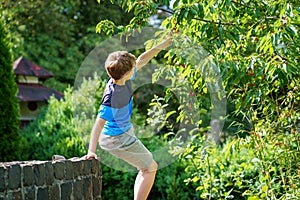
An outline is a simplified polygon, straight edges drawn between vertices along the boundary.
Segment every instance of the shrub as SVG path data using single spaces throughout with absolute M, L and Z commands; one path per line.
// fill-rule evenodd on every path
M 299 151 L 299 134 L 267 133 L 264 131 L 255 133 L 243 139 L 237 139 L 230 142 L 221 147 L 219 147 L 213 144 L 209 145 L 200 140 L 196 140 L 180 153 L 179 154 L 186 166 L 185 171 L 189 177 L 184 181 L 189 185 L 194 188 L 201 199 L 255 199 L 296 199 L 300 197 L 299 171 L 299 161 L 300 156 Z
M 49 160 L 55 154 L 59 154 L 68 158 L 73 157 L 78 157 L 83 156 L 86 152 L 86 148 L 88 144 L 90 131 L 94 122 L 94 117 L 96 113 L 95 105 L 97 100 L 97 93 L 99 86 L 102 91 L 102 86 L 99 81 L 99 78 L 96 74 L 93 79 L 84 80 L 78 89 L 73 91 L 70 87 L 64 94 L 64 99 L 59 101 L 55 98 L 51 98 L 47 107 L 42 110 L 36 120 L 22 130 L 23 150 L 22 159 L 26 160 L 30 159 Z
M 1 79 L 0 96 L 0 134 L 1 138 L 0 145 L 0 161 L 10 161 L 18 159 L 19 139 L 19 118 L 18 120 L 19 112 L 19 106 L 17 96 L 17 86 L 15 81 L 13 72 L 12 67 L 12 60 L 9 46 L 5 30 L 4 25 L 0 19 L 0 75 Z
M 33 122 L 22 130 L 23 142 L 24 140 L 22 159 L 27 160 L 37 159 L 40 160 L 47 160 L 51 159 L 52 155 L 58 154 L 67 157 L 82 156 L 85 150 L 84 145 L 83 139 L 79 136 L 77 131 L 76 126 L 73 121 L 73 107 L 70 101 L 67 100 L 71 94 L 71 90 L 65 92 L 66 100 L 59 101 L 54 98 L 50 98 L 48 107 L 42 110 L 38 117 L 38 119 Z

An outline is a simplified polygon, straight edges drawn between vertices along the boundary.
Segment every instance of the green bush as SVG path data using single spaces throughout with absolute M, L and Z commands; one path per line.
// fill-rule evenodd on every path
M 10 161 L 18 159 L 19 141 L 20 137 L 19 136 L 19 106 L 17 96 L 17 91 L 18 89 L 14 77 L 12 66 L 11 54 L 9 44 L 7 38 L 6 32 L 2 20 L 0 20 L 0 75 L 1 79 L 0 94 L 0 134 L 1 138 L 0 145 L 0 161 Z
M 245 140 L 235 140 L 227 144 L 222 149 L 213 144 L 206 144 L 201 140 L 195 139 L 180 155 L 186 167 L 185 172 L 190 177 L 185 180 L 185 182 L 196 190 L 201 199 L 245 199 L 242 194 L 251 187 L 255 183 L 258 172 L 258 167 L 253 155 L 254 155 L 253 150 L 249 150 L 245 145 Z
M 50 99 L 48 107 L 42 110 L 40 114 L 36 120 L 22 130 L 23 144 L 23 149 L 22 160 L 30 160 L 34 159 L 43 160 L 50 160 L 53 155 L 57 154 L 62 155 L 68 158 L 76 156 L 80 156 L 84 155 L 85 151 L 84 141 L 83 140 L 78 133 L 75 123 L 73 121 L 73 106 L 71 101 L 67 101 L 71 94 L 71 90 L 65 92 L 65 100 L 60 101 L 54 98 Z
M 41 111 L 37 119 L 22 130 L 22 138 L 23 142 L 22 149 L 22 159 L 25 160 L 37 159 L 42 160 L 49 160 L 55 154 L 59 154 L 68 158 L 73 157 L 79 157 L 84 155 L 89 141 L 89 135 L 95 119 L 97 100 L 99 95 L 98 91 L 102 90 L 104 85 L 99 82 L 100 79 L 96 74 L 93 79 L 83 80 L 79 88 L 76 90 L 69 89 L 65 91 L 63 100 L 58 100 L 54 98 L 50 98 L 48 106 Z
M 300 197 L 299 170 L 300 163 L 299 144 L 300 138 L 299 134 L 267 133 L 263 131 L 255 133 L 243 139 L 237 139 L 230 142 L 221 147 L 211 144 L 207 144 L 201 140 L 195 140 L 185 149 L 180 152 L 178 152 L 185 166 L 185 171 L 189 177 L 184 181 L 197 191 L 201 199 L 292 199 L 296 199 Z

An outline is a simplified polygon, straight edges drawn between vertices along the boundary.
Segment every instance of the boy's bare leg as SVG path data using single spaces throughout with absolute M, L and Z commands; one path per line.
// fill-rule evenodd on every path
M 134 188 L 134 200 L 146 200 L 150 192 L 155 179 L 156 172 L 158 168 L 158 167 L 157 163 L 153 160 L 151 164 L 148 169 L 144 170 L 139 172 L 136 178 Z

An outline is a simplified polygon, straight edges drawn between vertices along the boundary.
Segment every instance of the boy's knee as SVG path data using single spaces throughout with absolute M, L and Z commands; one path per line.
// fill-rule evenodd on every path
M 153 168 L 156 172 L 158 170 L 158 166 L 157 162 L 153 160 L 152 162 L 153 166 Z
M 146 170 L 142 170 L 145 172 L 156 172 L 158 169 L 158 165 L 153 159 L 151 163 L 149 166 Z

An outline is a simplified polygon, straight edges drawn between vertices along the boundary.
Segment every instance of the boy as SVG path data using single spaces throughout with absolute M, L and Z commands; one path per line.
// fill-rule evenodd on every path
M 140 141 L 134 134 L 134 131 L 130 120 L 132 109 L 132 92 L 130 79 L 131 81 L 137 72 L 162 50 L 170 46 L 171 44 L 171 39 L 166 39 L 157 45 L 142 54 L 136 59 L 135 56 L 125 51 L 118 51 L 110 54 L 105 63 L 106 70 L 110 78 L 107 83 L 103 94 L 102 101 L 95 123 L 91 132 L 91 137 L 88 152 L 84 159 L 97 158 L 96 151 L 98 141 L 102 149 L 106 150 L 115 156 L 124 160 L 139 170 L 139 172 L 136 178 L 134 188 L 134 200 L 145 200 L 149 194 L 153 184 L 158 166 L 156 162 L 154 161 L 151 153 Z

